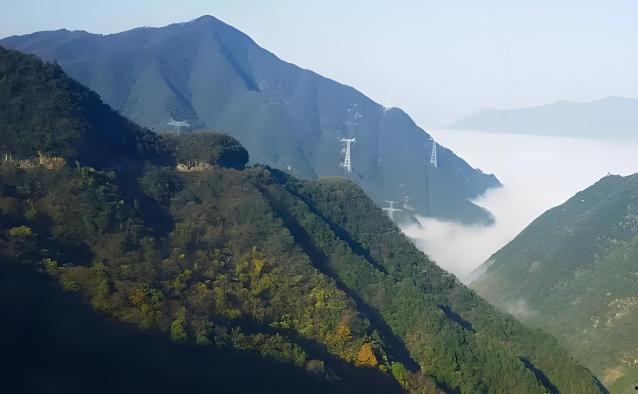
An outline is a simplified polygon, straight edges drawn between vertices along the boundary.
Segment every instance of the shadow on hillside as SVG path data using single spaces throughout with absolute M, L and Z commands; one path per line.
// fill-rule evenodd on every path
M 311 236 L 283 206 L 274 198 L 269 193 L 264 187 L 259 189 L 271 206 L 283 222 L 285 227 L 289 230 L 295 241 L 309 258 L 315 267 L 325 275 L 331 278 L 336 282 L 338 287 L 354 300 L 358 308 L 369 318 L 371 322 L 382 334 L 386 343 L 390 345 L 394 356 L 410 370 L 413 372 L 419 371 L 419 365 L 411 357 L 402 340 L 396 335 L 385 321 L 378 310 L 367 303 L 354 291 L 347 286 L 334 271 L 331 267 L 330 258 L 314 242 Z M 369 263 L 373 266 L 375 265 L 366 260 Z
M 157 332 L 139 330 L 131 325 L 113 322 L 95 312 L 76 295 L 62 292 L 55 281 L 29 267 L 0 261 L 0 315 L 4 318 L 0 328 L 0 346 L 3 362 L 2 373 L 4 377 L 1 391 L 13 393 L 134 393 L 146 392 L 165 393 L 211 392 L 220 393 L 256 392 L 271 393 L 334 393 L 383 392 L 371 385 L 353 387 L 350 382 L 330 382 L 290 365 L 219 348 L 175 343 Z
M 324 361 L 328 375 L 336 375 L 339 380 L 340 389 L 346 389 L 355 393 L 364 392 L 377 392 L 387 394 L 403 392 L 399 383 L 388 374 L 382 373 L 374 367 L 358 367 L 331 354 L 325 345 L 315 340 L 303 336 L 293 329 L 282 329 L 270 327 L 248 318 L 232 320 L 229 324 L 240 327 L 244 333 L 278 335 L 286 338 L 289 342 L 294 343 L 302 347 L 310 359 L 319 359 Z

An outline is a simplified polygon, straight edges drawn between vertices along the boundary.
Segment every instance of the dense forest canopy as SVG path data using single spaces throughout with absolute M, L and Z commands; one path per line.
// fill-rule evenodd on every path
M 481 294 L 500 308 L 509 312 L 533 326 L 538 326 L 551 333 L 582 363 L 597 373 L 615 392 L 624 393 L 635 391 L 633 382 L 638 378 L 638 350 L 635 337 L 638 320 L 638 277 L 636 264 L 638 257 L 638 175 L 626 176 L 608 175 L 590 187 L 578 193 L 563 204 L 544 213 L 511 242 L 491 257 L 483 266 L 484 273 L 471 285 Z
M 52 169 L 37 164 L 26 168 L 16 161 L 3 161 L 0 170 L 0 254 L 8 263 L 39 270 L 59 282 L 59 290 L 84 298 L 100 315 L 135 326 L 142 332 L 160 332 L 174 343 L 252 357 L 286 365 L 304 376 L 347 391 L 438 393 L 446 392 L 525 393 L 597 393 L 605 390 L 588 370 L 579 366 L 547 335 L 523 328 L 516 320 L 496 310 L 439 267 L 416 248 L 358 186 L 340 177 L 306 182 L 274 169 L 261 166 L 245 167 L 248 153 L 229 136 L 194 134 L 160 138 L 126 121 L 72 80 L 52 89 L 69 98 L 70 113 L 46 105 L 47 111 L 12 117 L 11 111 L 47 97 L 31 94 L 68 79 L 54 66 L 14 51 L 1 51 L 0 60 L 5 70 L 0 83 L 0 116 L 14 137 L 36 144 L 35 137 L 56 142 L 51 145 L 35 145 L 43 154 L 75 159 L 83 154 L 77 146 L 89 146 L 104 153 L 89 163 L 88 158 Z M 55 136 L 58 122 L 73 112 L 90 124 L 61 139 Z M 36 152 L 16 143 L 2 145 L 13 156 L 28 157 Z M 191 171 L 179 171 L 182 160 L 208 163 Z M 103 129 L 96 126 L 103 117 L 124 128 Z M 104 146 L 101 132 L 122 137 Z M 94 109 L 90 117 L 82 118 L 87 105 Z M 39 124 L 28 120 L 37 115 Z M 4 107 L 4 99 L 14 103 Z
M 197 132 L 180 135 L 179 138 L 172 138 L 170 134 L 166 136 L 173 147 L 176 161 L 184 163 L 195 161 L 230 168 L 243 169 L 248 162 L 249 158 L 248 152 L 245 149 L 237 140 L 227 135 L 214 133 Z
M 31 158 L 42 152 L 52 156 L 60 156 L 89 164 L 97 164 L 124 158 L 129 159 L 134 158 L 155 159 L 163 154 L 159 138 L 155 133 L 141 128 L 126 119 L 101 102 L 99 96 L 68 77 L 57 64 L 43 63 L 35 56 L 27 56 L 19 52 L 7 50 L 0 46 L 0 150 L 2 156 L 9 154 L 16 159 Z

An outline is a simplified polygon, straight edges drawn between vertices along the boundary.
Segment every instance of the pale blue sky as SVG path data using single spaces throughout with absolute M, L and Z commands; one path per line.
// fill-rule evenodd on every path
M 284 59 L 355 87 L 379 102 L 405 108 L 423 127 L 437 127 L 482 108 L 507 108 L 543 104 L 561 99 L 587 101 L 613 95 L 638 98 L 638 0 L 438 0 L 350 1 L 324 0 L 318 1 L 268 0 L 127 0 L 94 1 L 80 0 L 2 0 L 0 7 L 0 37 L 58 28 L 81 29 L 96 33 L 113 33 L 140 26 L 159 26 L 193 19 L 204 14 L 213 15 L 245 32 L 259 44 Z

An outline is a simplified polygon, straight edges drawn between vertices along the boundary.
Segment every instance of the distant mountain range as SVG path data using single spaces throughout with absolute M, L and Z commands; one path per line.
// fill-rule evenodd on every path
M 587 369 L 578 365 L 547 334 L 529 329 L 487 303 L 419 251 L 357 185 L 341 176 L 307 181 L 261 165 L 246 167 L 248 152 L 232 137 L 211 133 L 158 135 L 133 124 L 101 102 L 97 95 L 70 78 L 56 65 L 43 63 L 38 57 L 0 48 L 0 144 L 0 317 L 0 349 L 8 360 L 2 385 L 10 393 L 121 393 L 154 392 L 287 393 L 304 392 L 357 393 L 605 393 L 605 389 Z M 92 159 L 86 152 L 100 152 Z
M 608 97 L 603 99 L 587 103 L 579 103 L 560 101 L 547 105 L 529 108 L 502 110 L 495 110 L 487 109 L 462 119 L 449 127 L 451 128 L 494 132 L 597 139 L 616 140 L 638 139 L 638 100 L 634 99 L 618 97 Z
M 210 129 L 231 134 L 247 148 L 253 162 L 267 164 L 306 179 L 345 174 L 340 164 L 344 157 L 342 138 L 357 138 L 352 148 L 353 171 L 350 177 L 365 189 L 378 204 L 385 205 L 387 200 L 395 200 L 423 215 L 472 223 L 488 223 L 492 221 L 490 213 L 468 200 L 500 184 L 496 178 L 471 167 L 447 148 L 438 146 L 438 167 L 429 166 L 432 143 L 431 137 L 400 109 L 382 107 L 354 89 L 283 61 L 259 46 L 246 35 L 211 16 L 205 16 L 189 22 L 174 24 L 160 28 L 139 28 L 117 34 L 103 35 L 63 30 L 42 32 L 2 39 L 0 45 L 35 54 L 46 60 L 55 61 L 71 76 L 97 92 L 107 104 L 141 125 L 156 131 L 165 132 L 173 129 L 167 123 L 172 119 L 188 121 L 194 129 Z
M 590 368 L 601 377 L 613 393 L 632 393 L 638 380 L 638 344 L 636 337 L 638 322 L 638 174 L 626 177 L 608 176 L 571 198 L 567 202 L 544 213 L 507 245 L 492 256 L 479 270 L 480 277 L 471 285 L 478 293 L 497 306 L 522 320 L 552 333 L 570 350 L 577 360 Z

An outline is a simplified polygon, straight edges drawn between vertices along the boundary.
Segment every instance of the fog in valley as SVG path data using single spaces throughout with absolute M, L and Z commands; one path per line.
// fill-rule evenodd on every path
M 422 228 L 414 226 L 403 227 L 404 232 L 415 240 L 416 244 L 441 266 L 456 275 L 466 283 L 471 281 L 471 273 L 491 255 L 510 241 L 532 221 L 546 210 L 562 203 L 579 191 L 585 189 L 607 174 L 627 175 L 638 171 L 638 141 L 604 142 L 594 140 L 491 133 L 455 130 L 430 130 L 432 136 L 474 166 L 496 175 L 503 184 L 503 188 L 490 190 L 474 202 L 492 212 L 495 218 L 495 224 L 491 226 L 468 226 L 421 217 Z

